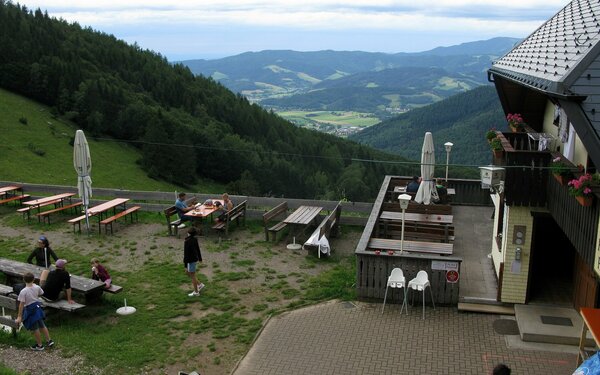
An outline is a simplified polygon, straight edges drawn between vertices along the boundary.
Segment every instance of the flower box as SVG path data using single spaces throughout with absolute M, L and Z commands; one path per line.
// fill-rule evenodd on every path
M 576 199 L 581 206 L 588 207 L 592 205 L 593 201 L 593 196 L 589 195 L 585 195 L 583 196 L 575 196 Z

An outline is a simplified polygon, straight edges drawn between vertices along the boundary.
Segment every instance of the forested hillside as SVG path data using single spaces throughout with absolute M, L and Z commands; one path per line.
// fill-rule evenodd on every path
M 227 184 L 232 193 L 285 195 L 294 197 L 368 200 L 374 197 L 384 175 L 390 173 L 411 173 L 391 163 L 366 163 L 361 160 L 393 160 L 398 158 L 332 136 L 296 128 L 288 122 L 235 94 L 213 80 L 195 76 L 183 65 L 171 65 L 159 54 L 128 45 L 112 36 L 52 18 L 40 10 L 34 11 L 0 0 L 0 86 L 38 101 L 52 107 L 55 114 L 73 121 L 91 135 L 109 137 L 136 145 L 141 153 L 140 164 L 151 177 L 185 185 L 193 184 L 199 176 Z
M 392 119 L 370 127 L 351 137 L 352 140 L 413 159 L 418 159 L 422 149 L 423 135 L 426 131 L 432 131 L 437 155 L 445 155 L 444 143 L 449 141 L 453 143 L 451 164 L 482 165 L 488 164 L 492 160 L 489 146 L 485 140 L 485 132 L 492 127 L 499 129 L 506 129 L 506 123 L 497 94 L 493 86 L 486 85 L 451 97 L 442 101 L 423 108 L 416 109 Z

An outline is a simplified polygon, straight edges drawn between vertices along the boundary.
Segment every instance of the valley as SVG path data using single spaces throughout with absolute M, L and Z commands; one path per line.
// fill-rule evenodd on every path
M 360 131 L 367 127 L 371 126 L 380 122 L 380 118 L 370 113 L 357 112 L 351 111 L 309 111 L 296 110 L 292 111 L 275 111 L 276 114 L 300 127 L 311 129 L 341 137 L 347 137 Z

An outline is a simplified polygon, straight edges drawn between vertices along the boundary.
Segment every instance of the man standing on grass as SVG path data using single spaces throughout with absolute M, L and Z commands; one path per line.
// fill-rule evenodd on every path
M 32 332 L 37 343 L 30 348 L 35 351 L 42 351 L 46 347 L 42 344 L 40 330 L 46 338 L 46 346 L 50 347 L 54 345 L 54 341 L 50 339 L 49 332 L 44 322 L 44 311 L 38 297 L 44 294 L 42 288 L 34 283 L 34 275 L 28 271 L 23 278 L 26 285 L 19 294 L 18 298 L 19 304 L 18 315 L 16 320 L 17 326 L 22 322 L 26 329 Z

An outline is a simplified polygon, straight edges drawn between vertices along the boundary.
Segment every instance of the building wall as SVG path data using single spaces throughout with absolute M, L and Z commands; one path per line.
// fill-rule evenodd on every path
M 491 252 L 492 256 L 492 259 L 496 274 L 497 277 L 499 277 L 500 268 L 500 264 L 503 260 L 502 248 L 499 248 L 496 239 L 498 235 L 498 226 L 500 205 L 505 203 L 500 201 L 500 196 L 497 194 L 490 194 L 491 198 L 493 202 L 495 209 L 493 229 L 492 246 Z
M 533 218 L 529 207 L 506 207 L 505 213 L 507 220 L 504 239 L 504 251 L 503 255 L 504 269 L 502 281 L 501 301 L 509 303 L 525 303 L 526 299 L 528 275 L 531 250 L 532 229 L 533 225 Z M 515 234 L 515 226 L 523 226 L 525 229 L 523 244 L 519 245 L 512 242 Z M 516 261 L 515 256 L 517 247 L 521 248 L 521 259 Z
M 543 132 L 553 135 L 555 138 L 553 150 L 555 151 L 560 148 L 561 152 L 564 148 L 564 145 L 560 141 L 558 135 L 558 126 L 553 124 L 554 116 L 554 111 L 555 105 L 548 99 L 546 106 L 544 115 L 543 126 Z M 581 140 L 576 133 L 575 138 L 574 155 L 571 161 L 574 165 L 581 165 L 585 166 L 587 162 L 588 154 Z

